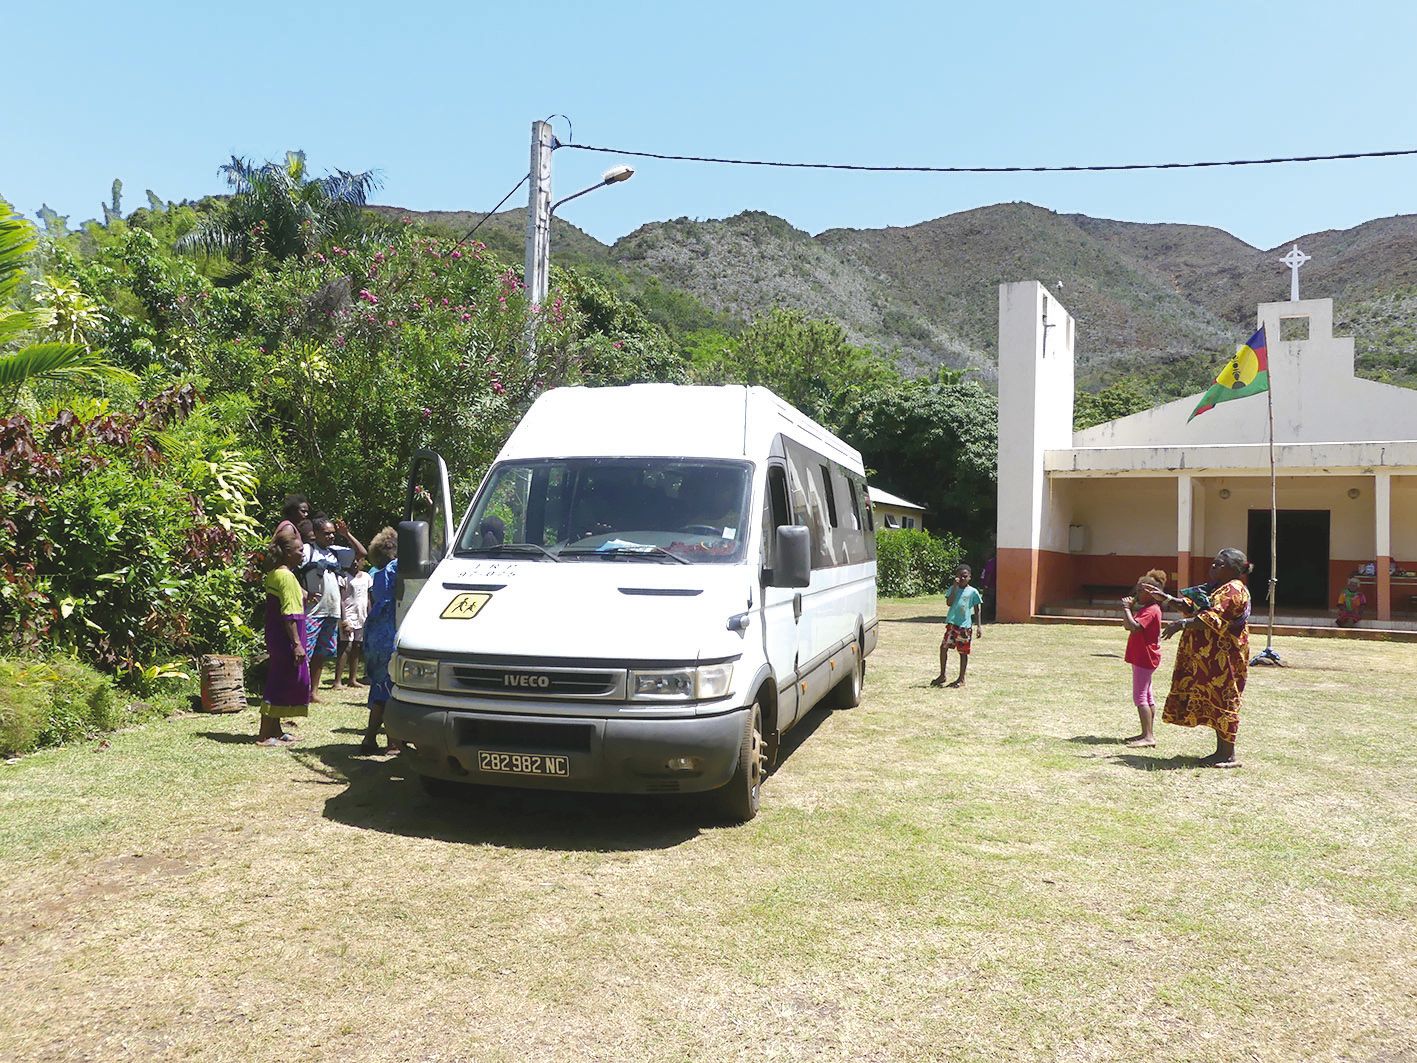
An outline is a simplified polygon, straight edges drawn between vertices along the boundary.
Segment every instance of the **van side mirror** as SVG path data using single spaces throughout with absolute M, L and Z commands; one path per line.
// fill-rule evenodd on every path
M 783 588 L 798 588 L 809 587 L 811 580 L 811 533 L 808 527 L 797 525 L 784 525 L 776 528 L 774 544 L 775 564 L 769 574 L 768 585 Z
M 397 531 L 398 539 L 399 578 L 426 579 L 431 575 L 433 565 L 430 557 L 429 526 L 427 522 L 419 520 L 407 520 L 399 523 Z

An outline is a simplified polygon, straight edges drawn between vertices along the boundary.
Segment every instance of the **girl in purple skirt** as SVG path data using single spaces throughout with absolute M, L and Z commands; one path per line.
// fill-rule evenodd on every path
M 269 664 L 264 689 L 258 744 L 267 747 L 284 746 L 294 742 L 294 736 L 284 732 L 281 725 L 282 717 L 307 717 L 311 689 L 309 668 L 305 650 L 306 620 L 302 591 L 293 570 L 301 561 L 302 543 L 293 526 L 285 521 L 276 531 L 272 545 L 276 565 L 264 578 L 263 585 L 267 593 L 264 632 Z

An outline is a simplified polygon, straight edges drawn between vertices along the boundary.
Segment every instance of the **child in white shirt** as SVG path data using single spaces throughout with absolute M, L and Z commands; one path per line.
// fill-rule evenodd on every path
M 336 668 L 336 678 L 342 673 L 347 660 L 348 686 L 367 685 L 357 679 L 357 671 L 362 658 L 364 629 L 369 610 L 369 594 L 373 579 L 362 558 L 356 565 L 356 571 L 344 580 L 341 587 L 341 625 L 343 636 L 341 655 Z

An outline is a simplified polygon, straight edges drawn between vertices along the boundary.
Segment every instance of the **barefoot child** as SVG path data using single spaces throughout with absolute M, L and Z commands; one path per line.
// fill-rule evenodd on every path
M 1130 632 L 1124 658 L 1132 667 L 1133 700 L 1139 716 L 1141 731 L 1139 735 L 1126 739 L 1125 745 L 1135 747 L 1151 747 L 1155 745 L 1153 729 L 1155 710 L 1152 677 L 1160 662 L 1161 603 L 1170 599 L 1163 590 L 1166 577 L 1164 571 L 1153 569 L 1139 579 L 1135 588 L 1135 596 L 1123 598 L 1121 602 L 1125 627 Z
M 397 534 L 392 527 L 386 527 L 374 536 L 369 544 L 368 557 L 373 569 L 368 613 L 364 629 L 364 656 L 369 687 L 367 699 L 369 717 L 360 752 L 370 756 L 378 752 L 377 736 L 383 725 L 384 711 L 393 686 L 388 670 L 395 643 L 397 626 L 395 592 L 397 573 Z M 397 750 L 396 743 L 389 741 L 387 749 L 391 753 Z
M 960 565 L 956 570 L 954 583 L 947 593 L 946 631 L 940 646 L 940 671 L 930 686 L 944 686 L 946 678 L 948 652 L 953 646 L 960 656 L 960 672 L 958 678 L 947 686 L 954 688 L 964 687 L 973 637 L 982 636 L 982 594 L 969 584 L 973 573 L 968 565 Z
M 301 564 L 302 543 L 294 527 L 284 522 L 271 543 L 276 566 L 264 577 L 263 585 L 267 593 L 264 632 L 269 661 L 257 740 L 259 745 L 270 747 L 284 746 L 294 741 L 294 736 L 282 732 L 281 717 L 303 717 L 308 715 L 311 685 L 305 643 L 306 617 L 302 591 L 293 569 Z
M 341 632 L 343 636 L 340 654 L 336 663 L 336 673 L 337 679 L 347 665 L 347 684 L 350 688 L 366 684 L 356 680 L 358 669 L 362 661 L 364 630 L 369 610 L 369 594 L 373 578 L 365 568 L 366 560 L 361 559 L 354 564 L 354 572 L 341 584 L 342 604 Z

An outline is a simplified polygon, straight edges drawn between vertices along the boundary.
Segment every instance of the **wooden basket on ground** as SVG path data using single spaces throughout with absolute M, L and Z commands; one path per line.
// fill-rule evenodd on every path
M 243 660 L 240 656 L 207 655 L 200 658 L 201 704 L 202 711 L 214 713 L 228 713 L 241 711 L 247 705 L 244 685 Z

